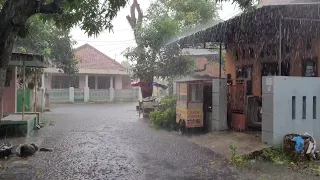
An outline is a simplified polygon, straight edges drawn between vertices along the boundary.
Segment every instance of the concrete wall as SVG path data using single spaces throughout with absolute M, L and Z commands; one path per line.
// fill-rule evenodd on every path
M 263 86 L 262 90 L 263 94 L 262 117 L 262 141 L 280 148 L 284 135 L 292 133 L 303 134 L 307 132 L 315 138 L 317 142 L 320 142 L 320 77 L 295 77 L 273 76 L 266 77 L 263 77 Z M 303 117 L 304 113 L 306 117 Z
M 16 91 L 17 87 L 17 72 L 16 67 L 11 67 L 13 68 L 12 77 L 10 84 L 10 87 L 6 87 L 4 88 L 3 101 L 2 107 L 3 109 L 3 113 L 15 113 L 16 111 L 16 103 L 17 95 Z

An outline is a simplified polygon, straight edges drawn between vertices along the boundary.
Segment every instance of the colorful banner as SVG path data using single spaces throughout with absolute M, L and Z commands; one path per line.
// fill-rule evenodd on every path
M 187 83 L 180 83 L 179 85 L 179 89 L 180 95 L 184 95 L 187 96 Z
M 201 109 L 188 109 L 188 115 L 186 125 L 186 127 L 190 128 L 199 127 L 203 127 L 203 110 Z
M 187 120 L 187 112 L 188 112 L 186 108 L 180 107 L 176 107 L 176 123 L 179 123 L 180 119 L 185 120 Z

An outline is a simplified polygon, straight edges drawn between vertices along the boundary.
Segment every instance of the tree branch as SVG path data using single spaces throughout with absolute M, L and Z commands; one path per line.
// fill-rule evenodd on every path
M 50 3 L 46 4 L 45 5 L 44 0 L 41 0 L 40 4 L 39 5 L 39 13 L 46 14 L 62 14 L 63 12 L 63 10 L 61 6 L 61 0 L 54 0 Z
M 135 29 L 136 29 L 140 30 L 142 25 L 143 15 L 143 13 L 141 9 L 140 4 L 138 4 L 137 0 L 134 0 L 130 8 L 130 15 L 126 16 L 127 19 L 132 29 L 135 31 Z M 135 15 L 135 10 L 137 10 L 138 14 L 138 20 Z

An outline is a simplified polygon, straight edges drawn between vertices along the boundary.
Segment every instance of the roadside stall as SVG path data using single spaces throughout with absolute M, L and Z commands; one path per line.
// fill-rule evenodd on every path
M 176 121 L 180 133 L 184 133 L 190 129 L 196 129 L 205 130 L 209 119 L 210 119 L 212 112 L 212 78 L 199 77 L 199 78 L 192 77 L 188 79 L 183 79 L 176 81 L 177 85 L 177 98 L 176 117 Z
M 155 97 L 152 96 L 152 90 L 153 86 L 163 88 L 161 89 L 165 89 L 168 87 L 166 86 L 155 82 L 149 83 L 144 82 L 140 82 L 136 83 L 132 83 L 131 86 L 136 87 L 140 87 L 141 89 L 142 99 L 139 99 L 139 104 L 137 107 L 137 109 L 139 113 L 139 118 L 141 113 L 142 113 L 144 119 L 149 117 L 149 113 L 154 110 L 157 106 L 158 104 Z

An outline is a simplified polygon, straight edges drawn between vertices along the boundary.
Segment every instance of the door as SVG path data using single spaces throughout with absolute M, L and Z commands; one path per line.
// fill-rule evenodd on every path
M 81 102 L 79 103 L 84 102 L 84 89 L 74 89 L 74 102 Z

